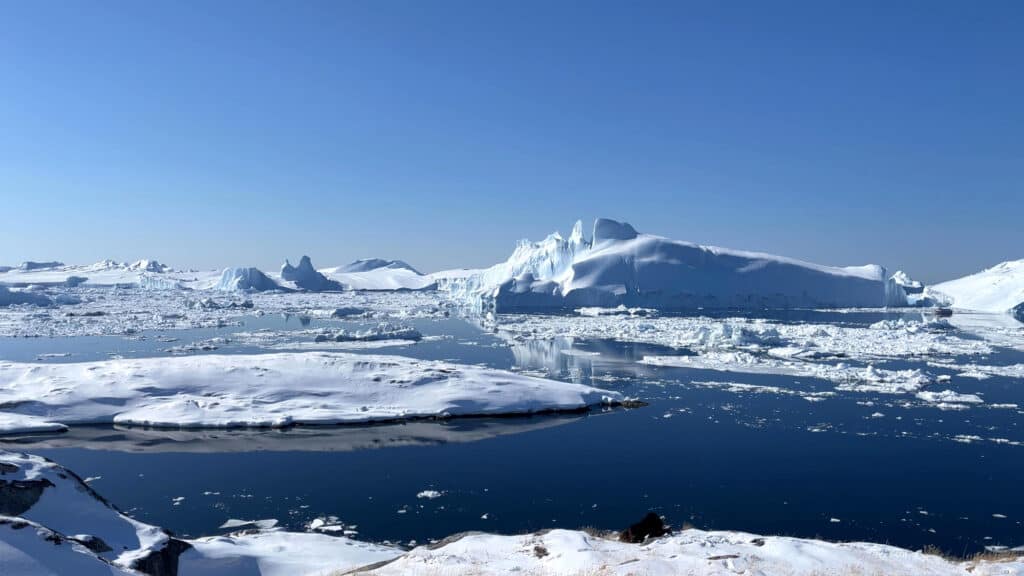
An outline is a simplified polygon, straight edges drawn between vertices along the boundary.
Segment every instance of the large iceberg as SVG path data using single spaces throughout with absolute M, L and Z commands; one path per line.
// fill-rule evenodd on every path
M 300 260 L 298 266 L 292 266 L 289 261 L 286 261 L 281 270 L 281 278 L 286 281 L 293 283 L 295 287 L 300 289 L 314 292 L 333 291 L 340 291 L 344 288 L 341 283 L 330 279 L 326 277 L 314 268 L 309 257 L 304 255 Z
M 926 289 L 926 293 L 938 302 L 958 309 L 997 313 L 1011 313 L 1019 320 L 1024 321 L 1024 259 L 1004 262 L 980 272 L 957 279 L 930 286 Z
M 232 268 L 225 268 L 222 273 L 220 279 L 215 288 L 222 291 L 265 291 L 278 290 L 282 288 L 280 285 L 257 268 L 253 267 L 236 267 Z
M 818 265 L 780 256 L 694 244 L 637 232 L 630 224 L 602 218 L 595 221 L 591 240 L 585 239 L 581 222 L 577 222 L 567 239 L 556 233 L 537 243 L 521 242 L 508 261 L 464 277 L 447 279 L 440 287 L 458 301 L 498 312 L 542 310 L 568 310 L 589 306 L 639 306 L 664 310 L 785 308 L 808 307 L 874 307 L 907 305 L 906 292 L 894 281 L 887 278 L 885 268 L 875 265 L 842 268 Z

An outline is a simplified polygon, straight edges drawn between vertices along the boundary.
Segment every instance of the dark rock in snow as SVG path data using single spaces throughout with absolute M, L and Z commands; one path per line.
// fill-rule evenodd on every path
M 641 521 L 631 525 L 630 527 L 620 533 L 619 540 L 623 542 L 634 543 L 639 543 L 643 542 L 649 538 L 654 538 L 662 536 L 668 533 L 668 529 L 658 515 L 653 512 L 649 512 Z
M 151 576 L 178 576 L 179 555 L 193 547 L 186 542 L 173 538 L 169 538 L 164 547 L 159 550 L 153 551 L 133 563 L 132 568 Z

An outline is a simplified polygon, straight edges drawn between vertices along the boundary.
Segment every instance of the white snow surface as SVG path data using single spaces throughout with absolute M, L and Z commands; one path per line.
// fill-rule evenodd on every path
M 257 532 L 195 539 L 188 542 L 194 547 L 179 556 L 179 576 L 289 576 L 338 574 L 355 568 L 393 559 L 402 554 L 402 549 L 362 542 L 343 537 L 314 533 L 302 533 L 279 531 Z
M 127 568 L 138 558 L 150 550 L 161 548 L 169 537 L 161 528 L 142 523 L 122 515 L 78 478 L 50 460 L 37 456 L 0 450 L 0 481 L 39 481 L 49 483 L 43 490 L 37 502 L 19 516 L 62 535 L 90 535 L 99 537 L 112 549 L 97 555 L 105 560 Z
M 318 270 L 324 276 L 343 285 L 348 290 L 422 290 L 436 288 L 436 281 L 432 276 L 421 274 L 407 264 L 399 261 L 381 261 L 388 263 L 375 266 L 368 261 L 358 261 L 348 265 Z
M 438 547 L 418 547 L 390 563 L 363 573 L 381 576 L 402 575 L 431 576 L 477 576 L 515 574 L 534 575 L 668 575 L 733 576 L 740 574 L 767 576 L 887 576 L 900 574 L 920 576 L 1024 575 L 1024 561 L 980 561 L 952 562 L 936 556 L 873 543 L 836 543 L 784 537 L 764 537 L 740 532 L 706 531 L 691 529 L 639 545 L 619 542 L 577 531 L 561 530 L 510 536 L 472 533 Z
M 595 223 L 592 241 L 583 237 L 582 222 L 577 222 L 567 240 L 556 232 L 539 243 L 521 242 L 508 260 L 472 276 L 440 283 L 440 288 L 464 304 L 503 312 L 554 309 L 625 306 L 664 309 L 726 308 L 875 307 L 907 304 L 906 294 L 896 282 L 886 278 L 885 268 L 875 265 L 842 268 L 813 264 L 782 256 L 699 245 L 636 232 L 629 224 L 599 218 Z
M 44 267 L 14 268 L 6 272 L 0 272 L 0 283 L 19 285 L 71 285 L 94 286 L 134 286 L 150 289 L 179 289 L 187 287 L 209 286 L 214 284 L 218 273 L 214 271 L 182 271 L 171 268 L 154 260 L 141 260 L 131 263 L 124 263 L 111 260 L 105 260 L 96 263 L 84 265 L 66 265 L 62 263 Z
M 34 417 L 23 422 L 35 428 L 43 420 L 60 424 L 111 423 L 180 428 L 285 426 L 297 423 L 310 424 L 353 423 L 414 418 L 529 413 L 552 410 L 573 410 L 621 401 L 620 394 L 583 385 L 525 376 L 499 370 L 390 356 L 318 352 L 128 359 L 62 364 L 0 363 L 0 405 L 7 405 L 3 412 Z M 16 432 L 18 420 L 10 420 L 7 432 Z
M 926 291 L 934 298 L 958 309 L 998 313 L 1007 313 L 1024 303 L 1024 259 L 1013 261 L 1007 261 L 977 273 L 929 287 Z M 1024 322 L 1024 313 L 1017 318 Z
M 110 564 L 79 543 L 65 539 L 59 534 L 36 523 L 20 518 L 0 516 L 0 573 L 13 576 L 125 576 L 129 575 L 138 576 L 140 573 Z
M 6 411 L 0 411 L 0 435 L 26 433 L 55 432 L 59 432 L 67 430 L 67 426 L 36 416 L 14 413 Z

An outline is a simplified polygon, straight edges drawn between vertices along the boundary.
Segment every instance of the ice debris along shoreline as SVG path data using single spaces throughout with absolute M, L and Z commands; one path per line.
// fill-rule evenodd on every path
M 621 404 L 624 400 L 619 393 L 582 385 L 531 377 L 493 369 L 392 356 L 315 352 L 123 359 L 67 364 L 0 363 L 0 423 L 5 433 L 75 424 L 102 423 L 179 428 L 279 427 L 297 424 L 338 424 L 465 416 L 529 414 L 540 412 L 584 410 L 589 407 Z
M 188 576 L 218 574 L 241 576 L 285 576 L 344 573 L 387 575 L 420 574 L 424 575 L 585 574 L 692 574 L 721 575 L 747 573 L 769 576 L 928 574 L 936 576 L 1024 576 L 1024 561 L 1010 553 L 1001 558 L 958 561 L 885 545 L 860 542 L 844 543 L 723 531 L 684 530 L 636 545 L 581 531 L 557 529 L 518 535 L 472 533 L 456 534 L 438 543 L 409 550 L 364 542 L 311 525 L 311 532 L 289 532 L 274 528 L 272 520 L 244 524 L 250 529 L 221 536 L 184 539 L 124 515 L 71 471 L 47 459 L 23 453 L 0 451 L 0 487 L 8 497 L 0 505 L 0 565 L 10 574 Z

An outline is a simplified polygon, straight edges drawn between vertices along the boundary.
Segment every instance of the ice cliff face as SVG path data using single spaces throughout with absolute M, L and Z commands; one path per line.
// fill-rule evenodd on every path
M 299 289 L 316 292 L 329 291 L 340 291 L 344 288 L 339 282 L 329 279 L 315 269 L 314 268 L 309 257 L 304 255 L 300 260 L 298 266 L 292 266 L 287 260 L 281 270 L 281 278 L 286 281 L 291 282 Z
M 509 289 L 514 290 L 518 288 L 544 290 L 549 287 L 552 291 L 571 271 L 574 259 L 591 248 L 591 243 L 583 237 L 582 222 L 577 221 L 567 239 L 556 232 L 539 242 L 520 241 L 507 261 L 478 272 L 449 278 L 439 278 L 438 288 L 446 292 L 455 300 L 471 307 L 495 308 L 495 296 L 502 286 L 512 283 Z
M 844 268 L 822 266 L 774 255 L 698 245 L 640 233 L 627 223 L 601 218 L 594 223 L 592 241 L 584 238 L 580 221 L 566 240 L 558 232 L 537 243 L 521 242 L 507 261 L 467 277 L 449 279 L 438 286 L 459 303 L 499 312 L 572 309 L 585 306 L 638 306 L 670 310 L 709 308 L 878 307 L 906 304 L 906 294 L 900 284 L 887 278 L 884 267 L 874 265 Z

